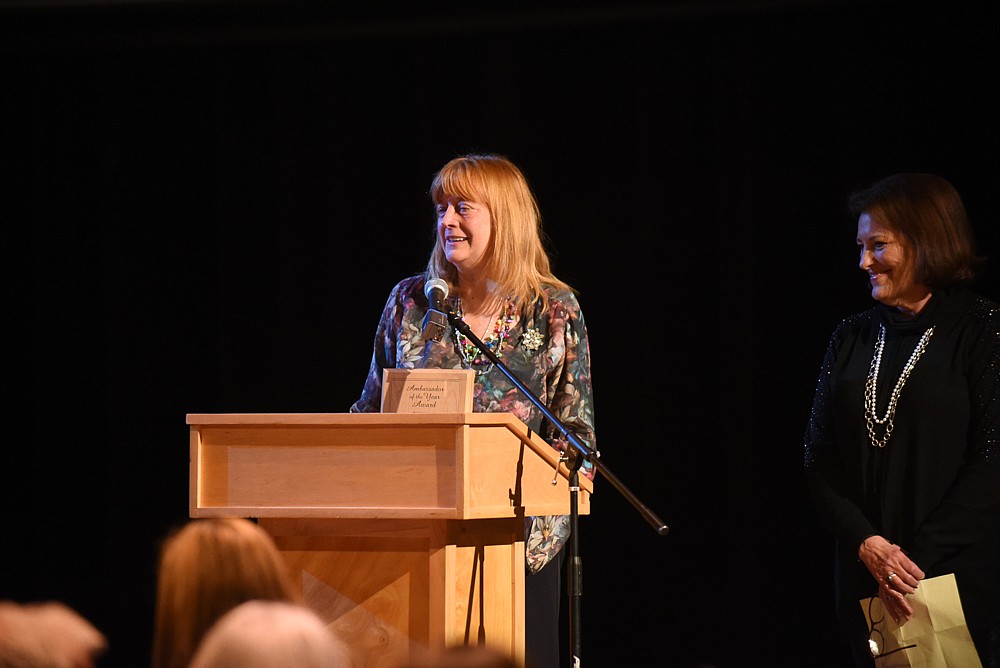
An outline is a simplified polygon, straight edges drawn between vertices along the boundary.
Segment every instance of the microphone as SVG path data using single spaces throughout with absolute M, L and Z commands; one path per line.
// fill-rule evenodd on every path
M 426 282 L 424 291 L 431 308 L 427 311 L 422 324 L 422 335 L 425 340 L 440 342 L 448 327 L 448 321 L 444 304 L 448 294 L 448 287 L 447 282 L 439 278 L 435 278 Z
M 446 311 L 443 302 L 447 299 L 449 291 L 447 282 L 439 278 L 434 278 L 427 281 L 424 288 L 424 293 L 432 309 L 440 311 Z

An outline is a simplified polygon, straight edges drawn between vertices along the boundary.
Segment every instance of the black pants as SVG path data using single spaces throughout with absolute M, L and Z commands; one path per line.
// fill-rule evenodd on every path
M 561 633 L 560 618 L 562 598 L 563 565 L 566 551 L 566 546 L 536 575 L 526 569 L 525 580 L 525 668 L 558 668 L 560 664 L 560 653 Z

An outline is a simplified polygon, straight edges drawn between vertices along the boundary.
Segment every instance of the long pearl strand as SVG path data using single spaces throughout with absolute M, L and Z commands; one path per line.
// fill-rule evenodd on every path
M 890 396 L 886 412 L 884 417 L 878 418 L 876 412 L 876 384 L 885 342 L 885 326 L 880 324 L 880 333 L 876 345 L 865 387 L 865 415 L 870 441 L 873 447 L 884 448 L 892 433 L 894 426 L 894 417 L 899 396 L 905 383 L 916 364 L 924 352 L 934 332 L 934 326 L 924 332 L 903 369 Z M 880 438 L 875 435 L 875 423 L 884 427 L 884 435 Z

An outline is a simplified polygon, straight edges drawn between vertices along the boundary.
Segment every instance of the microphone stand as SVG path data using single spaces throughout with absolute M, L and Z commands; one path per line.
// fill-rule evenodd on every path
M 569 599 L 569 638 L 573 668 L 581 668 L 581 627 L 582 561 L 579 554 L 579 470 L 584 461 L 590 462 L 596 471 L 611 483 L 642 516 L 660 536 L 668 534 L 669 528 L 618 479 L 601 461 L 599 452 L 588 447 L 559 420 L 551 412 L 537 396 L 521 382 L 488 346 L 472 332 L 470 327 L 450 308 L 446 312 L 449 323 L 468 338 L 536 407 L 556 428 L 574 448 L 573 452 L 562 453 L 560 461 L 566 463 L 569 473 L 568 485 L 570 493 L 570 535 L 568 541 L 567 595 Z

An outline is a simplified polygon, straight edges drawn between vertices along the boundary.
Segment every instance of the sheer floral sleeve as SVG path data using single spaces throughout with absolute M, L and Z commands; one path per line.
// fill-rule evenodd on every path
M 350 412 L 379 412 L 381 407 L 382 381 L 382 369 L 397 367 L 397 351 L 400 341 L 411 339 L 413 332 L 404 333 L 407 328 L 404 322 L 404 314 L 414 311 L 415 305 L 411 291 L 415 278 L 409 278 L 396 285 L 391 291 L 378 324 L 374 341 L 372 358 L 361 396 L 350 408 Z

